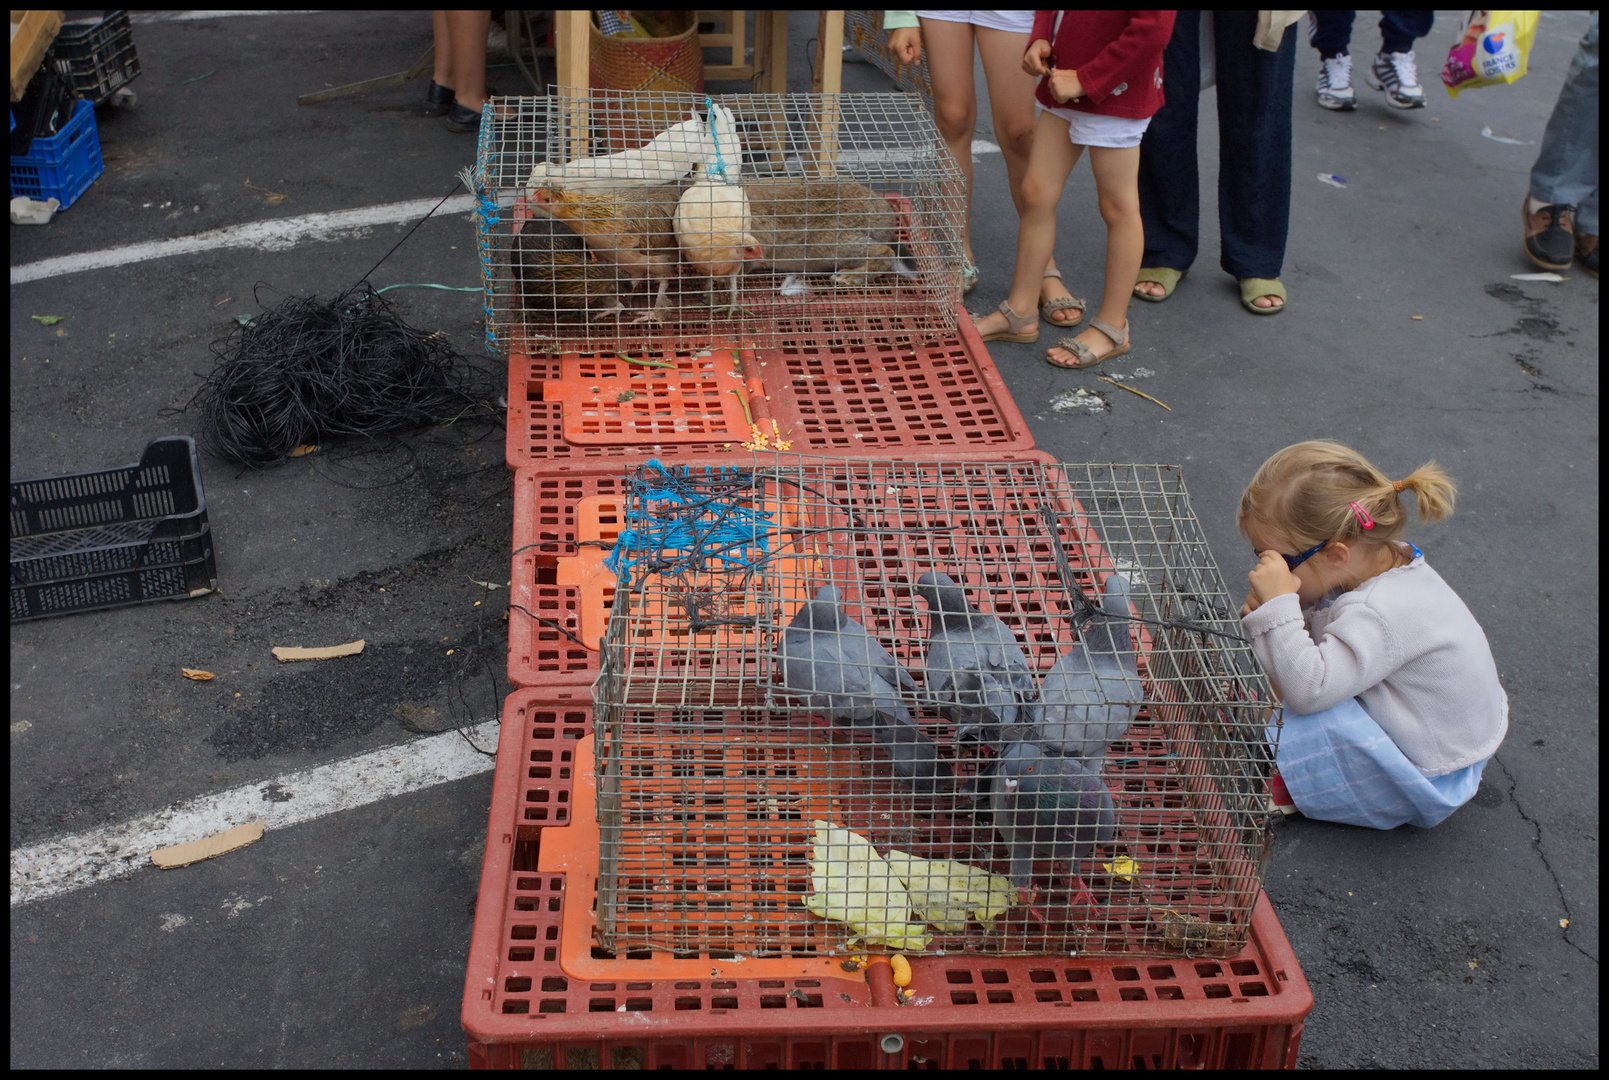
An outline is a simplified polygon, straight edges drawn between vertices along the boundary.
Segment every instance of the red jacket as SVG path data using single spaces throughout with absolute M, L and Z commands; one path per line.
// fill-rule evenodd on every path
M 1139 120 L 1153 116 L 1164 104 L 1162 53 L 1173 32 L 1175 11 L 1036 11 L 1030 42 L 1051 39 L 1056 68 L 1076 70 L 1085 94 L 1078 102 L 1057 103 L 1050 93 L 1048 76 L 1040 79 L 1035 98 L 1043 106 Z M 1060 27 L 1051 36 L 1057 14 L 1062 15 Z

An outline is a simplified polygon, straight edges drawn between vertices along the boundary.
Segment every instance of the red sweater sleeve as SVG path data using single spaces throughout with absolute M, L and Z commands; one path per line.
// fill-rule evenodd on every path
M 1033 24 L 1029 39 L 1030 48 L 1034 41 L 1040 40 L 1053 41 L 1052 33 L 1054 28 L 1057 11 L 1053 10 L 1035 10 Z
M 1128 24 L 1119 36 L 1092 60 L 1078 68 L 1079 81 L 1090 102 L 1096 105 L 1103 104 L 1117 84 L 1123 81 L 1119 73 L 1129 68 L 1138 56 L 1148 52 L 1159 56 L 1172 35 L 1176 11 L 1132 11 Z M 1036 12 L 1035 31 L 1039 30 L 1039 19 L 1045 15 L 1054 16 L 1054 12 Z

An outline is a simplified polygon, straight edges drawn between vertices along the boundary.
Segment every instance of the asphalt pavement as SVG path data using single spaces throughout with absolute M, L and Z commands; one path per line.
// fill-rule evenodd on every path
M 1434 78 L 1457 19 L 1445 11 L 1419 50 L 1430 106 L 1399 113 L 1363 87 L 1356 113 L 1325 113 L 1312 100 L 1317 58 L 1304 44 L 1297 66 L 1288 311 L 1266 319 L 1242 311 L 1233 279 L 1216 268 L 1216 115 L 1210 90 L 1201 103 L 1202 257 L 1169 302 L 1133 305 L 1133 353 L 1086 373 L 1050 368 L 1039 345 L 990 346 L 1040 448 L 1068 461 L 1180 462 L 1213 551 L 1233 587 L 1251 566 L 1233 519 L 1240 490 L 1266 455 L 1296 440 L 1329 436 L 1354 445 L 1393 476 L 1436 458 L 1461 487 L 1455 516 L 1409 534 L 1484 624 L 1510 699 L 1511 727 L 1474 800 L 1434 830 L 1370 831 L 1293 818 L 1278 826 L 1266 885 L 1315 995 L 1299 1058 L 1304 1067 L 1596 1067 L 1598 1060 L 1598 282 L 1575 268 L 1562 283 L 1526 282 L 1517 211 L 1544 127 L 1587 14 L 1544 12 L 1526 77 L 1450 101 Z M 478 581 L 507 580 L 512 495 L 499 429 L 427 433 L 395 453 L 339 458 L 318 454 L 260 474 L 202 458 L 221 589 L 214 596 L 15 625 L 11 637 L 11 844 L 14 849 L 497 715 L 505 632 Z M 273 832 L 249 848 L 177 872 L 150 871 L 11 908 L 11 1060 L 13 1067 L 405 1066 L 466 1063 L 459 1007 L 492 775 L 484 773 Z M 421 82 L 303 108 L 297 94 L 406 68 L 431 42 L 425 14 L 330 12 L 141 22 L 136 106 L 98 114 L 106 175 L 47 228 L 12 227 L 11 266 L 261 221 L 446 195 L 475 145 L 420 114 Z M 64 274 L 11 286 L 11 475 L 25 478 L 132 462 L 150 438 L 196 431 L 197 417 L 178 413 L 211 363 L 208 344 L 280 292 L 328 295 L 348 285 L 404 236 L 410 220 L 275 248 L 227 248 Z M 479 284 L 470 220 L 462 214 L 428 220 L 385 264 L 374 283 Z M 973 226 L 982 281 L 969 306 L 988 311 L 1008 292 L 1016 226 L 998 153 L 979 154 Z M 1058 260 L 1075 295 L 1098 297 L 1105 241 L 1087 168 L 1079 167 L 1059 208 Z M 413 325 L 445 331 L 464 352 L 481 353 L 478 295 L 421 289 L 393 291 Z M 271 645 L 329 643 L 367 638 L 362 666 L 275 665 Z M 814 13 L 795 12 L 790 23 L 790 87 L 806 91 Z M 845 90 L 885 90 L 888 81 L 869 65 L 845 65 Z M 1353 52 L 1372 53 L 1379 34 L 1363 12 Z M 1172 411 L 1098 380 L 1116 372 Z M 493 92 L 524 93 L 513 69 L 496 68 Z M 1079 387 L 1105 402 L 1054 408 Z M 218 672 L 209 684 L 176 677 L 181 666 Z

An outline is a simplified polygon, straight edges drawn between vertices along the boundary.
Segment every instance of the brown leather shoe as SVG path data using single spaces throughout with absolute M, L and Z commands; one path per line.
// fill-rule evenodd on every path
M 1587 273 L 1594 278 L 1598 278 L 1598 236 L 1594 235 L 1576 234 L 1574 250 L 1576 258 Z
M 1547 270 L 1560 271 L 1569 269 L 1575 242 L 1572 222 L 1574 207 L 1567 204 L 1544 204 L 1534 213 L 1529 212 L 1530 201 L 1528 196 L 1522 203 L 1522 220 L 1524 224 L 1524 244 L 1527 255 L 1537 266 Z

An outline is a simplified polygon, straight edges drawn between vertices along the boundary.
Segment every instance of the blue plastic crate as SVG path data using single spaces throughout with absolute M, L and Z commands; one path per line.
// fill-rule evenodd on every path
M 60 200 L 62 209 L 68 208 L 104 171 L 93 107 L 89 101 L 80 99 L 68 124 L 53 137 L 34 139 L 28 153 L 11 157 L 11 184 L 13 197 L 24 196 L 42 201 L 53 197 Z

